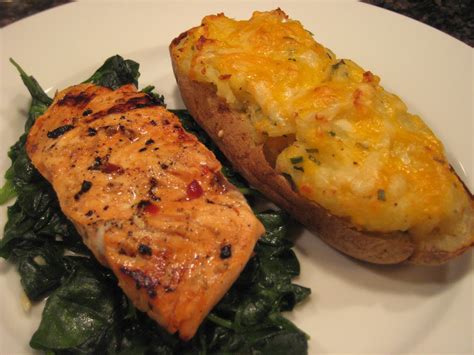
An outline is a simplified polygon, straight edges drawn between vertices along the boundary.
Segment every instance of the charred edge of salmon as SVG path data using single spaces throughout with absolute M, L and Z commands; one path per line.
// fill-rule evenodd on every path
M 221 193 L 225 193 L 230 190 L 236 189 L 235 186 L 230 183 L 220 171 L 216 172 L 214 172 L 214 175 L 211 181 L 211 185 L 213 188 Z
M 132 278 L 135 282 L 135 286 L 137 290 L 144 288 L 151 299 L 156 298 L 157 294 L 156 287 L 160 284 L 159 280 L 154 279 L 141 270 L 134 270 L 124 266 L 120 266 L 120 272 Z
M 84 91 L 83 91 L 78 94 L 70 93 L 66 94 L 63 98 L 58 101 L 57 104 L 59 106 L 71 106 L 84 107 L 96 96 L 95 93 L 88 93 Z
M 124 103 L 121 103 L 113 106 L 106 110 L 100 111 L 88 116 L 86 123 L 90 123 L 105 116 L 112 114 L 125 113 L 132 110 L 137 109 L 148 107 L 157 106 L 161 106 L 161 104 L 149 95 L 145 94 L 145 95 L 137 97 L 133 97 Z

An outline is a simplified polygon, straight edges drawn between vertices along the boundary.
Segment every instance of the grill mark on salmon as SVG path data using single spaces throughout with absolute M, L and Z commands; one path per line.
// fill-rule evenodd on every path
M 63 125 L 53 130 L 48 132 L 47 135 L 48 138 L 55 139 L 59 137 L 69 131 L 75 128 L 75 126 L 73 125 Z
M 73 94 L 71 93 L 66 95 L 56 103 L 59 106 L 72 106 L 79 107 L 83 108 L 84 107 L 92 100 L 95 95 L 91 94 L 88 94 L 88 93 L 84 91 L 77 94 Z
M 153 279 L 142 271 L 140 270 L 133 270 L 123 266 L 118 270 L 124 274 L 132 278 L 135 282 L 135 286 L 138 291 L 142 287 L 147 290 L 147 293 L 153 292 L 153 299 L 156 295 L 156 289 L 155 291 L 156 286 L 160 284 L 159 280 Z
M 91 118 L 86 119 L 86 122 L 89 123 L 108 115 L 113 114 L 125 113 L 131 110 L 155 106 L 161 106 L 157 102 L 148 95 L 143 95 L 145 96 L 134 97 L 123 103 L 117 104 L 111 107 L 106 110 L 97 112 L 89 117 Z

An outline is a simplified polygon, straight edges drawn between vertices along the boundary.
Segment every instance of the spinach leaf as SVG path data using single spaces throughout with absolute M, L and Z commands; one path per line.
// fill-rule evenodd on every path
M 52 100 L 44 91 L 33 76 L 27 75 L 23 69 L 10 57 L 10 62 L 16 67 L 20 74 L 21 78 L 31 95 L 32 101 L 28 113 L 28 117 L 25 123 L 25 132 L 15 144 L 10 149 L 8 154 L 12 162 L 12 167 L 8 169 L 5 175 L 5 181 L 4 185 L 0 190 L 0 204 L 4 203 L 16 196 L 18 192 L 16 178 L 20 175 L 16 175 L 22 170 L 19 167 L 15 168 L 15 164 L 18 158 L 22 158 L 21 164 L 25 164 L 25 160 L 29 160 L 26 155 L 24 148 L 27 133 L 38 117 L 43 114 L 52 102 Z
M 28 118 L 25 124 L 25 132 L 28 132 L 31 127 L 37 118 L 44 113 L 49 106 L 52 102 L 52 100 L 44 91 L 33 76 L 27 75 L 23 69 L 10 57 L 10 62 L 16 67 L 19 72 L 23 82 L 29 91 L 32 98 L 32 102 L 28 114 Z
M 120 308 L 120 297 L 117 297 L 113 283 L 101 274 L 94 271 L 92 266 L 88 267 L 87 262 L 74 265 L 75 269 L 61 287 L 51 294 L 47 301 L 39 328 L 34 334 L 30 342 L 31 346 L 36 349 L 55 351 L 62 350 L 79 353 L 88 353 L 91 349 L 95 354 L 105 349 L 103 344 L 113 337 L 113 328 L 117 312 Z M 101 342 L 103 347 L 97 347 Z
M 141 91 L 147 94 L 151 97 L 152 97 L 156 104 L 160 105 L 161 106 L 166 106 L 164 98 L 164 96 L 159 94 L 154 91 L 155 87 L 151 85 L 149 85 L 144 88 Z
M 36 242 L 37 237 L 33 231 L 33 228 L 35 221 L 27 217 L 25 213 L 21 209 L 21 208 L 17 202 L 12 206 L 8 207 L 7 212 L 7 222 L 4 229 L 4 235 L 0 242 L 0 256 L 7 259 L 11 256 L 13 250 L 17 248 L 21 248 L 21 245 L 31 244 Z
M 114 90 L 126 84 L 133 84 L 138 88 L 138 79 L 140 75 L 139 70 L 139 64 L 132 60 L 125 60 L 118 54 L 107 59 L 101 67 L 88 79 L 85 82 L 107 87 Z
M 5 177 L 5 181 L 4 185 L 0 188 L 0 204 L 4 204 L 12 198 L 16 196 L 16 190 L 15 190 L 13 182 L 6 175 Z M 9 169 L 7 172 L 8 173 Z
M 18 262 L 18 268 L 21 278 L 21 284 L 28 298 L 34 301 L 40 300 L 45 295 L 59 286 L 62 278 L 65 274 L 66 270 L 61 260 L 63 249 L 59 246 L 48 243 L 43 246 L 32 246 L 29 248 L 15 249 L 13 253 Z
M 33 247 L 39 247 L 52 242 L 59 238 L 63 239 L 63 244 L 73 251 L 87 254 L 89 253 L 85 247 L 80 241 L 80 237 L 73 226 L 61 212 L 56 196 L 51 186 L 42 178 L 39 182 L 35 182 L 21 185 L 20 192 L 17 200 L 13 205 L 8 208 L 8 220 L 4 230 L 4 235 L 0 242 L 0 256 L 6 258 L 10 258 L 12 251 L 17 250 L 15 255 L 18 256 L 18 250 L 24 249 L 28 250 Z
M 16 67 L 20 74 L 22 80 L 25 85 L 29 91 L 32 97 L 32 99 L 40 103 L 41 103 L 47 107 L 52 103 L 52 100 L 44 91 L 33 76 L 29 76 L 11 57 L 10 62 Z

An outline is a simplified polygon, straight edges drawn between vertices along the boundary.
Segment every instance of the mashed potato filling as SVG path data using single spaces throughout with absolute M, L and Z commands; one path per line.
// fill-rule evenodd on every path
M 401 230 L 419 236 L 442 232 L 450 227 L 470 205 L 463 187 L 447 162 L 442 144 L 418 116 L 408 113 L 405 105 L 399 97 L 384 90 L 378 77 L 350 60 L 337 58 L 333 53 L 314 40 L 312 34 L 304 29 L 298 21 L 290 20 L 280 9 L 269 12 L 255 12 L 249 21 L 236 21 L 221 14 L 204 18 L 202 25 L 189 32 L 179 45 L 183 60 L 193 80 L 212 83 L 217 87 L 217 94 L 226 100 L 230 107 L 245 113 L 252 122 L 258 139 L 263 142 L 269 137 L 279 137 L 290 134 L 295 136 L 295 141 L 281 152 L 276 161 L 276 169 L 290 177 L 301 195 L 321 205 L 335 215 L 349 218 L 356 227 L 370 231 L 387 232 Z

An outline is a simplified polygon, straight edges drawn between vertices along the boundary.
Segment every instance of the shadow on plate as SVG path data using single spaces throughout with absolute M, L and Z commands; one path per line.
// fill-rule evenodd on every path
M 348 283 L 374 291 L 401 293 L 413 293 L 427 295 L 439 293 L 454 283 L 458 282 L 472 273 L 471 252 L 469 251 L 445 264 L 437 266 L 426 266 L 406 264 L 386 265 L 377 265 L 364 262 L 343 254 L 330 247 L 317 237 L 317 233 L 307 231 L 300 225 L 296 224 L 291 227 L 290 235 L 296 235 L 295 241 L 299 253 L 304 255 L 319 270 L 334 277 L 341 279 Z

